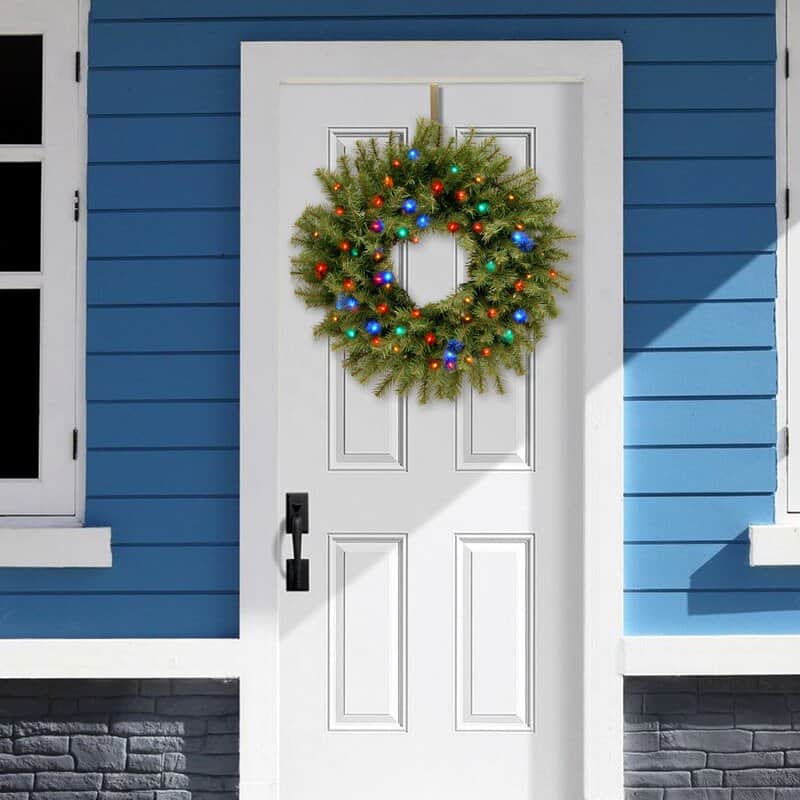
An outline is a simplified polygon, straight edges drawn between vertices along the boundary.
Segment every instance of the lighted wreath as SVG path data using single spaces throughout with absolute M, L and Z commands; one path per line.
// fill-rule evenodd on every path
M 559 205 L 553 198 L 536 196 L 537 175 L 531 169 L 509 174 L 510 159 L 493 139 L 478 139 L 474 135 L 440 144 L 440 126 L 429 120 L 419 120 L 410 148 L 394 134 L 382 145 L 373 140 L 359 143 L 354 159 L 340 158 L 337 171 L 316 170 L 329 203 L 307 207 L 295 224 L 293 273 L 298 280 L 297 293 L 309 306 L 327 311 L 313 332 L 329 337 L 333 347 L 345 351 L 344 367 L 362 383 L 375 382 L 377 396 L 391 388 L 403 395 L 416 388 L 421 403 L 433 397 L 453 399 L 466 381 L 482 393 L 490 382 L 503 392 L 502 371 L 509 369 L 524 375 L 528 355 L 543 334 L 545 319 L 557 316 L 556 292 L 566 293 L 568 278 L 554 267 L 568 255 L 557 245 L 569 235 L 552 222 Z M 395 244 L 418 245 L 430 233 L 453 235 L 467 256 L 468 280 L 445 298 L 419 307 L 399 283 L 391 260 Z

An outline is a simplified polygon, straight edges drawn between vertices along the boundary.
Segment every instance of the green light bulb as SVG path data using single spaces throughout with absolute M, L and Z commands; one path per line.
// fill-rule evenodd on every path
M 405 335 L 406 331 L 405 327 L 401 325 L 395 327 L 394 331 L 396 335 L 401 336 Z
M 456 165 L 455 164 L 450 167 L 450 171 L 452 174 L 456 174 L 460 172 L 460 168 Z
M 409 233 L 408 229 L 404 227 L 402 227 L 398 229 L 397 234 L 400 239 L 404 239 L 408 237 Z
M 514 334 L 512 330 L 508 329 L 503 333 L 502 339 L 508 344 L 513 343 L 514 339 Z
M 347 337 L 351 339 L 355 338 L 357 334 L 356 330 L 353 328 L 348 328 L 346 332 Z
M 476 209 L 479 214 L 485 214 L 489 212 L 490 208 L 489 202 L 482 201 L 477 204 Z
M 494 260 L 491 260 L 486 263 L 485 268 L 488 272 L 493 273 L 496 271 L 496 264 Z

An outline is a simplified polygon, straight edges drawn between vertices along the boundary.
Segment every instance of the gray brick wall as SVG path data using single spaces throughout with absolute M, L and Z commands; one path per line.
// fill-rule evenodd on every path
M 800 800 L 800 676 L 764 676 L 760 677 L 710 677 L 628 678 L 625 682 L 625 783 L 627 800 Z
M 24 680 L 0 682 L 0 800 L 235 800 L 238 795 L 238 683 L 234 681 L 200 680 Z

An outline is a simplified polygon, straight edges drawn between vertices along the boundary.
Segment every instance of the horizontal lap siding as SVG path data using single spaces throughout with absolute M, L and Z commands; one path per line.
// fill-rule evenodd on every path
M 294 6 L 256 0 L 94 0 L 90 39 L 89 111 L 88 522 L 113 525 L 115 567 L 101 575 L 86 571 L 5 573 L 0 600 L 4 636 L 234 636 L 237 631 L 238 254 L 239 50 L 241 40 L 388 39 L 622 39 L 625 61 L 626 518 L 626 623 L 630 633 L 800 631 L 800 584 L 790 572 L 750 574 L 742 534 L 749 521 L 770 521 L 775 469 L 774 237 L 774 10 L 772 0 L 506 0 L 490 9 L 472 0 L 400 4 L 387 13 L 359 0 L 333 6 L 320 0 Z

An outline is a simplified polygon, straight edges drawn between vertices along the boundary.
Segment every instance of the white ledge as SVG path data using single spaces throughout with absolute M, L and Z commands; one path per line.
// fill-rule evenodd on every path
M 244 674 L 239 639 L 0 639 L 0 679 L 29 678 L 235 678 Z
M 623 675 L 668 676 L 672 675 L 703 676 L 797 674 L 800 661 L 800 635 L 745 635 L 741 636 L 630 636 L 624 638 Z
M 779 566 L 800 566 L 800 527 L 789 525 L 751 525 L 749 529 L 750 549 L 750 566 L 756 567 Z
M 111 527 L 21 528 L 0 528 L 0 567 L 35 568 L 108 568 L 112 566 Z

